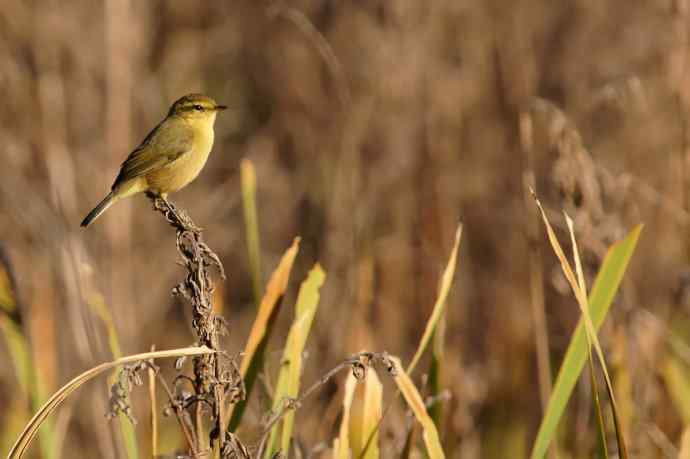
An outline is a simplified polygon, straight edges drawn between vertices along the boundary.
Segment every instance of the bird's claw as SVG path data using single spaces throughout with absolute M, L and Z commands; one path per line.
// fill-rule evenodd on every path
M 173 226 L 183 231 L 188 231 L 197 234 L 203 233 L 203 228 L 196 225 L 185 211 L 181 209 L 178 209 L 176 205 L 169 201 L 164 197 L 159 195 L 149 194 L 149 196 L 153 202 L 154 210 L 160 211 Z

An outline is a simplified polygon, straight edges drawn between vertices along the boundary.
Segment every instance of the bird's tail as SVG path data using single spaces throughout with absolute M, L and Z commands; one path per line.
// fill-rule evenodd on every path
M 117 201 L 117 197 L 114 192 L 111 191 L 91 212 L 87 215 L 81 223 L 81 227 L 87 227 L 102 214 L 113 204 Z

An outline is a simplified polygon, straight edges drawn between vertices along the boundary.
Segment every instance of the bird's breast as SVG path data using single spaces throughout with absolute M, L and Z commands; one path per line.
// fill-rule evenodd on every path
M 197 177 L 205 165 L 213 145 L 214 136 L 212 128 L 207 132 L 197 132 L 192 147 L 189 152 L 183 154 L 167 165 L 147 175 L 147 180 L 150 188 L 160 193 L 169 193 L 174 192 L 184 187 Z

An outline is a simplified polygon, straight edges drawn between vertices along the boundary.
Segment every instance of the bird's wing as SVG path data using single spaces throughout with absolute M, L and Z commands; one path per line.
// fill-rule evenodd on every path
M 145 175 L 150 172 L 164 166 L 177 159 L 184 154 L 192 150 L 193 142 L 193 132 L 183 120 L 172 119 L 168 118 L 151 131 L 141 144 L 133 151 L 123 163 L 119 174 L 115 181 L 113 188 L 126 181 Z

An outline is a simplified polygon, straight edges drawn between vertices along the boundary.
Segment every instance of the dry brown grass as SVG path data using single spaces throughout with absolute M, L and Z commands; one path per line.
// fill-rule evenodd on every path
M 574 218 L 587 277 L 595 272 L 605 247 L 641 220 L 647 228 L 602 338 L 602 347 L 616 356 L 609 363 L 633 457 L 656 457 L 679 445 L 685 426 L 660 362 L 674 355 L 662 333 L 647 329 L 642 307 L 682 339 L 689 339 L 690 185 L 687 8 L 682 1 L 594 2 L 429 0 L 291 1 L 278 8 L 265 1 L 201 2 L 34 1 L 0 1 L 0 241 L 12 258 L 23 306 L 23 321 L 45 389 L 51 393 L 77 373 L 111 358 L 105 327 L 88 307 L 84 292 L 103 291 L 125 354 L 190 345 L 189 314 L 168 294 L 180 275 L 173 252 L 174 237 L 143 197 L 116 205 L 97 225 L 82 232 L 77 223 L 109 186 L 120 162 L 180 94 L 201 90 L 237 109 L 217 121 L 215 150 L 201 178 L 173 198 L 200 224 L 229 273 L 219 301 L 232 323 L 226 346 L 240 350 L 255 316 L 254 296 L 242 222 L 239 161 L 249 157 L 256 166 L 262 266 L 273 267 L 295 234 L 302 237 L 301 255 L 294 269 L 298 280 L 317 259 L 329 273 L 308 347 L 304 379 L 316 380 L 328 366 L 362 349 L 384 349 L 411 358 L 431 310 L 457 220 L 465 224 L 462 261 L 448 304 L 444 380 L 452 395 L 441 436 L 449 457 L 505 457 L 499 443 L 514 445 L 515 458 L 527 454 L 540 418 L 547 359 L 558 365 L 578 315 L 555 260 L 547 256 L 534 263 L 535 249 L 548 250 L 546 238 L 530 236 L 535 213 L 525 210 L 524 172 L 530 172 L 547 211 L 564 208 Z M 64 452 L 79 446 L 81 457 L 124 457 L 117 425 L 104 422 L 108 390 L 96 384 L 75 403 L 65 426 Z M 594 446 L 589 394 L 584 382 L 567 411 L 561 449 L 586 458 Z M 307 446 L 332 436 L 342 398 L 341 380 L 306 409 L 321 415 L 302 417 L 295 430 Z M 5 413 L 18 404 L 17 380 L 9 365 L 1 365 L 0 374 L 0 430 L 11 420 Z M 283 339 L 270 342 L 266 354 L 274 375 L 279 367 Z M 544 321 L 533 302 L 535 279 L 543 278 Z M 531 119 L 531 142 L 527 156 L 519 119 Z M 405 425 L 384 425 L 386 438 L 404 439 Z M 535 344 L 534 316 L 542 341 L 540 373 Z M 290 318 L 280 316 L 274 334 L 285 337 Z M 160 442 L 170 441 L 171 428 L 161 427 Z M 249 410 L 246 417 L 258 424 L 261 412 Z M 145 422 L 140 422 L 141 438 L 150 438 Z M 285 300 L 295 299 L 296 281 Z M 10 359 L 3 344 L 0 362 Z M 147 419 L 145 402 L 138 417 Z

